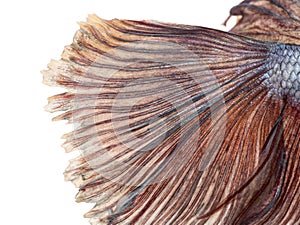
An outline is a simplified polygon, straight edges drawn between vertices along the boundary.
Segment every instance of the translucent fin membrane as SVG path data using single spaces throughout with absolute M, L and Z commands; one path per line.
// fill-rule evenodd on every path
M 200 27 L 141 21 L 112 20 L 107 22 L 93 15 L 84 23 L 80 23 L 80 30 L 76 33 L 73 43 L 66 47 L 61 60 L 51 62 L 48 70 L 44 72 L 46 84 L 62 86 L 67 89 L 65 93 L 49 98 L 49 111 L 65 111 L 56 118 L 74 123 L 74 130 L 63 136 L 66 140 L 64 146 L 67 151 L 80 150 L 82 155 L 71 162 L 65 173 L 66 179 L 71 181 L 80 189 L 76 198 L 78 202 L 92 202 L 96 206 L 85 216 L 91 218 L 91 224 L 239 224 L 295 224 L 299 219 L 299 138 L 299 113 L 282 99 L 273 96 L 268 86 L 264 85 L 268 68 L 266 64 L 269 54 L 270 45 L 231 34 Z

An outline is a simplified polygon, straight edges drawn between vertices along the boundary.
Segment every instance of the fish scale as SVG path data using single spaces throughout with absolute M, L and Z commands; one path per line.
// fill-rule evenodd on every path
M 282 98 L 290 99 L 293 105 L 298 105 L 300 101 L 300 46 L 292 45 L 280 44 L 276 44 L 271 46 L 267 64 L 266 65 L 268 71 L 265 76 L 265 83 L 271 90 L 274 93 Z

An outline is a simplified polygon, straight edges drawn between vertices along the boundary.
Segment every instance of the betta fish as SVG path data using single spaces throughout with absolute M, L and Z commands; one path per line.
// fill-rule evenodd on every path
M 230 15 L 238 17 L 236 25 L 228 32 L 203 27 L 165 23 L 152 21 L 105 20 L 91 14 L 85 22 L 81 22 L 72 44 L 65 47 L 60 60 L 52 60 L 44 74 L 44 84 L 66 88 L 66 92 L 49 98 L 47 109 L 51 112 L 64 111 L 53 120 L 66 120 L 74 125 L 74 130 L 63 136 L 66 140 L 63 146 L 67 152 L 78 150 L 80 155 L 71 161 L 65 173 L 66 179 L 73 182 L 79 189 L 76 201 L 94 203 L 94 208 L 85 214 L 93 225 L 107 224 L 112 225 L 143 224 L 208 225 L 244 225 L 248 224 L 289 225 L 299 224 L 300 218 L 300 21 L 300 0 L 246 0 L 231 9 Z

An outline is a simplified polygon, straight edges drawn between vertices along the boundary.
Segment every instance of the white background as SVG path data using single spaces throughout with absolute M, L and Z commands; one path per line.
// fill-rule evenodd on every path
M 71 43 L 74 33 L 78 28 L 77 21 L 84 21 L 87 15 L 94 13 L 106 19 L 118 18 L 131 19 L 148 19 L 168 22 L 198 25 L 226 30 L 221 24 L 228 17 L 230 8 L 240 2 L 240 0 L 187 0 L 183 1 L 165 0 L 144 1 L 140 0 L 105 1 L 99 0 L 79 0 L 65 1 L 61 0 L 41 1 L 26 0 L 20 1 L 2 1 L 0 8 L 1 29 L 0 38 L 1 43 L 0 56 L 0 77 L 1 130 L 0 181 L 0 224 L 5 225 L 27 224 L 34 225 L 89 225 L 88 220 L 83 218 L 83 214 L 92 208 L 92 204 L 75 204 L 74 197 L 77 191 L 72 184 L 64 181 L 63 172 L 68 164 L 68 160 L 75 156 L 71 154 L 65 154 L 60 145 L 64 142 L 60 138 L 62 134 L 71 130 L 72 126 L 66 126 L 64 122 L 51 122 L 52 115 L 43 110 L 49 96 L 64 91 L 57 88 L 51 88 L 42 84 L 41 70 L 46 69 L 47 65 L 51 58 L 59 59 L 64 46 Z

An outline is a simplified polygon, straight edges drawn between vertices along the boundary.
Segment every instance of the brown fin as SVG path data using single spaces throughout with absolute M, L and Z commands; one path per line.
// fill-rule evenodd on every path
M 242 16 L 234 28 L 230 32 L 244 36 L 250 37 L 256 39 L 265 41 L 278 42 L 289 44 L 300 45 L 300 38 L 299 40 L 300 32 L 300 2 L 292 0 L 246 0 L 231 9 L 231 15 L 238 16 Z
M 230 224 L 250 218 L 260 212 L 264 212 L 269 204 L 257 212 L 253 200 L 259 196 L 260 201 L 270 203 L 273 191 L 269 195 L 261 190 L 267 187 L 271 191 L 270 185 L 278 182 L 274 170 L 281 174 L 283 170 L 279 165 L 283 150 L 297 156 L 298 141 L 293 147 L 283 148 L 282 136 L 291 135 L 295 132 L 289 129 L 282 131 L 282 127 L 287 125 L 282 118 L 283 100 L 273 98 L 269 91 L 263 84 L 266 69 L 264 65 L 269 49 L 269 45 L 231 34 L 206 28 L 144 21 L 104 20 L 92 15 L 86 23 L 80 23 L 81 28 L 74 37 L 74 42 L 66 47 L 61 60 L 51 62 L 45 74 L 44 83 L 66 87 L 69 92 L 49 98 L 48 110 L 66 112 L 55 119 L 65 119 L 74 124 L 74 131 L 65 135 L 66 141 L 64 145 L 67 151 L 80 150 L 82 155 L 71 162 L 66 171 L 66 179 L 73 181 L 80 190 L 77 196 L 77 201 L 92 202 L 96 205 L 86 216 L 91 218 L 91 223 L 95 225 L 102 224 Z M 299 187 L 294 178 L 286 189 L 299 193 Z M 291 168 L 288 161 L 286 169 L 292 176 L 299 163 Z M 266 214 L 260 215 L 272 217 L 268 210 Z

